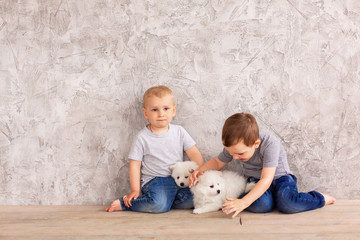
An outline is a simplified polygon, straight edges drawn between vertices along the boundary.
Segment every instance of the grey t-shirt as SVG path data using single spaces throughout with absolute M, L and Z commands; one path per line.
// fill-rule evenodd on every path
M 142 161 L 141 172 L 141 187 L 150 180 L 155 177 L 167 177 L 171 175 L 171 172 L 169 166 L 178 162 L 183 161 L 184 152 L 194 146 L 195 142 L 182 126 L 170 124 L 167 132 L 163 134 L 157 134 L 153 133 L 146 127 L 141 130 L 137 135 L 133 143 L 128 157 L 133 160 Z
M 259 147 L 255 151 L 253 156 L 249 160 L 245 162 L 241 162 L 244 170 L 244 175 L 247 177 L 252 177 L 260 179 L 261 173 L 263 167 L 276 167 L 276 170 L 274 178 L 275 179 L 285 175 L 292 174 L 288 165 L 286 153 L 283 146 L 278 139 L 268 134 L 260 133 L 259 138 L 261 142 Z M 218 156 L 219 160 L 223 162 L 227 163 L 233 160 L 233 158 L 225 148 Z

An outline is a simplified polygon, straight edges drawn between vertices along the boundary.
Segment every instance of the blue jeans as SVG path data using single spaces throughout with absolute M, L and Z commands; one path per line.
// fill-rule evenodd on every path
M 287 213 L 295 213 L 307 211 L 312 210 L 323 207 L 325 204 L 325 200 L 323 195 L 318 192 L 313 191 L 306 193 L 299 193 L 297 187 L 297 178 L 293 175 L 285 175 L 273 181 L 272 184 L 266 192 L 258 199 L 249 206 L 246 210 L 257 213 L 263 213 L 270 212 L 276 207 L 280 212 Z M 260 180 L 250 177 L 247 181 L 256 182 Z M 244 194 L 239 198 L 241 198 L 246 194 Z
M 131 201 L 132 206 L 128 207 L 125 206 L 121 197 L 120 201 L 122 210 L 127 210 L 140 212 L 157 213 L 161 213 L 169 211 L 171 208 L 178 209 L 189 209 L 193 208 L 193 198 L 189 188 L 181 188 L 177 186 L 173 178 L 171 177 L 156 177 L 145 184 L 141 189 L 142 193 L 137 199 Z

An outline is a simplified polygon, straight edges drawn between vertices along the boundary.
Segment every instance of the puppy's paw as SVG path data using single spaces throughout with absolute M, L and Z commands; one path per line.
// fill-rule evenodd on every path
M 201 214 L 205 212 L 203 208 L 195 208 L 193 211 L 194 214 Z

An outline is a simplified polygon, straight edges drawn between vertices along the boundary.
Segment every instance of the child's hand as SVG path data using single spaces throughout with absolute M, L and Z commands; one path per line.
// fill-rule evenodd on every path
M 204 174 L 204 172 L 197 170 L 196 170 L 190 175 L 189 182 L 189 188 L 191 188 L 196 180 L 197 180 L 198 176 L 200 176 Z
M 123 200 L 126 207 L 128 207 L 132 206 L 131 201 L 133 199 L 137 199 L 140 194 L 140 192 L 139 192 L 135 191 L 137 192 L 132 192 L 124 196 L 123 195 Z
M 223 206 L 222 211 L 226 213 L 227 215 L 233 212 L 235 212 L 232 217 L 233 218 L 234 218 L 242 211 L 246 208 L 248 207 L 248 205 L 244 200 L 240 199 L 237 199 L 227 198 L 225 199 L 229 202 L 224 203 Z

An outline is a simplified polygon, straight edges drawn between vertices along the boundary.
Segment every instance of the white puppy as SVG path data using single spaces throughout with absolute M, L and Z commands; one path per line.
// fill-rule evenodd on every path
M 240 175 L 235 172 L 231 171 L 219 171 L 211 170 L 204 172 L 204 174 L 198 177 L 198 183 L 190 189 L 193 194 L 193 199 L 195 208 L 192 213 L 199 214 L 214 211 L 216 211 L 222 208 L 222 204 L 226 202 L 226 198 L 238 198 L 242 194 L 251 190 L 255 183 L 248 183 L 245 177 Z
M 178 162 L 175 164 L 170 166 L 169 168 L 172 172 L 171 176 L 173 177 L 177 185 L 182 188 L 190 186 L 189 185 L 189 178 L 191 174 L 194 170 L 198 168 L 198 164 L 192 161 L 185 161 L 183 162 Z

